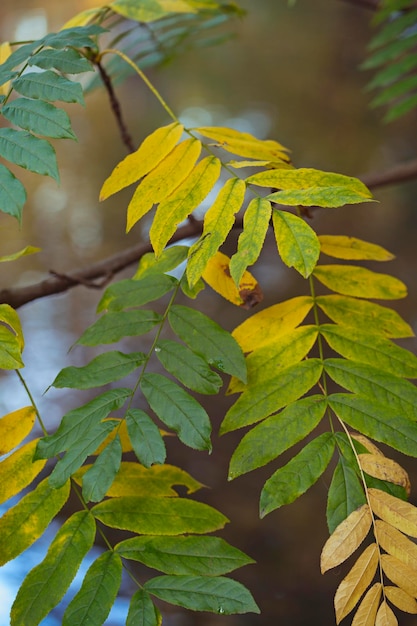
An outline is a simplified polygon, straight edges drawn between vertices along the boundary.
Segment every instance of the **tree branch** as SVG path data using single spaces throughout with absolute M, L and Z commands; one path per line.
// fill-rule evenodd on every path
M 390 169 L 382 172 L 377 172 L 364 175 L 359 177 L 369 189 L 374 189 L 378 187 L 391 185 L 411 180 L 417 178 L 417 159 L 416 159 L 394 166 Z

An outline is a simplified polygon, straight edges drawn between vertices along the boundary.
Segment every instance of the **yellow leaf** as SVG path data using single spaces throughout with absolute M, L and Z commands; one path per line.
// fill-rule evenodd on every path
M 417 597 L 417 570 L 408 566 L 394 556 L 387 554 L 381 554 L 381 562 L 383 570 L 387 577 L 396 585 L 401 588 L 413 597 Z
M 194 138 L 190 138 L 177 145 L 143 180 L 137 188 L 128 206 L 127 215 L 127 223 L 126 232 L 129 232 L 134 225 L 156 204 L 165 199 L 186 179 L 192 170 L 201 152 L 201 143 Z
M 359 454 L 360 465 L 366 473 L 373 477 L 399 485 L 405 488 L 408 494 L 410 493 L 410 481 L 407 472 L 395 461 L 379 454 L 368 454 Z
M 375 626 L 398 626 L 398 621 L 391 608 L 387 604 L 384 599 L 378 610 L 375 622 Z
M 309 296 L 299 296 L 285 301 L 267 308 L 257 313 L 246 320 L 232 331 L 232 335 L 241 347 L 244 353 L 250 352 L 261 347 L 266 345 L 281 336 L 296 328 L 305 318 L 313 306 L 313 299 Z
M 321 247 L 321 251 L 329 256 L 340 259 L 351 260 L 361 260 L 388 261 L 394 259 L 394 255 L 380 246 L 352 237 L 344 236 L 318 235 Z
M 226 255 L 218 251 L 208 262 L 204 271 L 202 277 L 210 286 L 213 290 L 232 303 L 245 309 L 250 309 L 264 299 L 259 285 L 255 278 L 247 271 L 245 271 L 238 288 L 236 286 L 230 274 L 230 258 Z
M 248 167 L 261 167 L 272 168 L 281 167 L 288 168 L 292 167 L 290 164 L 281 162 L 280 161 L 274 162 L 270 160 L 231 160 L 225 165 L 238 169 Z
M 125 419 L 119 421 L 121 422 L 119 427 L 112 430 L 106 438 L 93 454 L 94 456 L 99 455 L 116 436 L 118 434 L 121 442 L 122 448 L 123 453 L 127 452 L 131 452 L 133 450 L 130 439 L 127 432 L 127 427 Z M 114 420 L 114 418 L 107 418 L 102 421 Z
M 404 533 L 413 537 L 417 537 L 417 508 L 411 504 L 397 498 L 378 489 L 371 488 L 367 490 L 373 512 L 382 519 Z
M 22 329 L 19 317 L 17 313 L 10 305 L 6 304 L 0 304 L 0 322 L 3 322 L 9 326 L 13 331 L 16 336 L 17 341 L 21 351 L 23 350 L 24 346 L 24 338 Z
M 382 589 L 382 585 L 378 582 L 373 585 L 366 594 L 359 607 L 353 619 L 351 626 L 375 626 L 375 621 Z
M 101 13 L 105 11 L 106 7 L 98 7 L 96 8 L 87 9 L 77 14 L 65 23 L 60 30 L 76 27 L 88 25 L 93 19 Z
M 401 610 L 413 614 L 417 614 L 417 601 L 402 589 L 394 586 L 385 586 L 384 588 L 385 594 L 388 600 L 395 606 Z
M 345 616 L 349 614 L 356 605 L 372 581 L 378 566 L 378 552 L 377 545 L 374 543 L 367 547 L 340 584 L 336 592 L 334 601 L 337 625 Z
M 38 252 L 42 249 L 32 246 L 26 246 L 25 248 L 15 253 L 8 255 L 0 257 L 0 262 L 7 262 L 16 260 L 24 256 L 30 255 Z
M 194 129 L 203 136 L 212 139 L 218 143 L 220 147 L 233 154 L 244 157 L 256 160 L 283 161 L 289 163 L 289 158 L 287 154 L 288 150 L 283 146 L 277 142 L 272 140 L 260 140 L 248 133 L 238 131 L 230 128 L 220 127 L 201 127 Z
M 326 542 L 321 553 L 321 572 L 323 573 L 345 561 L 359 546 L 367 535 L 372 523 L 372 519 L 368 504 L 364 504 L 353 512 L 342 522 L 337 527 L 333 533 Z
M 355 433 L 351 435 L 353 439 L 354 439 L 363 445 L 371 454 L 380 456 L 384 457 L 384 455 L 375 444 L 371 441 L 365 436 L 361 434 L 357 433 Z
M 38 439 L 36 439 L 21 447 L 5 459 L 0 464 L 0 504 L 17 494 L 30 484 L 34 479 L 42 470 L 46 463 L 46 460 L 41 460 L 33 461 L 33 458 Z
M 0 65 L 4 63 L 9 57 L 13 53 L 9 42 L 3 42 L 0 46 Z M 0 95 L 7 95 L 9 91 L 10 87 L 10 81 L 8 81 L 0 86 Z
M 369 269 L 357 266 L 333 264 L 334 265 L 320 265 L 316 266 L 313 273 L 316 278 L 329 289 L 343 295 L 362 298 L 390 300 L 403 298 L 407 296 L 407 289 L 404 283 L 391 275 L 371 271 Z
M 375 526 L 376 538 L 382 549 L 394 556 L 407 565 L 413 568 L 417 568 L 417 545 L 414 543 L 398 530 L 389 524 L 381 520 L 375 520 Z
M 190 174 L 171 195 L 159 204 L 150 231 L 150 239 L 156 256 L 159 256 L 167 243 L 175 232 L 176 228 L 180 222 L 186 219 L 205 198 L 215 184 L 220 174 L 221 168 L 221 164 L 220 160 L 213 156 L 209 156 L 199 162 Z
M 172 124 L 159 128 L 150 135 L 146 137 L 135 153 L 126 156 L 115 168 L 111 174 L 106 180 L 103 185 L 100 194 L 100 200 L 104 200 L 124 188 L 139 180 L 154 168 L 170 153 L 181 137 L 183 130 L 183 126 L 177 123 Z
M 21 443 L 30 432 L 35 422 L 36 414 L 34 409 L 31 405 L 17 410 L 6 415 L 0 419 L 0 455 L 6 454 Z

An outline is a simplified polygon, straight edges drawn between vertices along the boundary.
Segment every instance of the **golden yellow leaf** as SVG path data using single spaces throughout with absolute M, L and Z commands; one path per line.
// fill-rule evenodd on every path
M 349 572 L 340 584 L 336 592 L 334 602 L 337 625 L 345 616 L 349 614 L 356 605 L 372 581 L 378 566 L 378 552 L 377 545 L 374 543 L 369 545 L 357 560 Z
M 4 63 L 9 57 L 13 53 L 9 42 L 3 42 L 0 46 L 0 65 Z M 10 87 L 10 81 L 8 81 L 0 86 L 0 95 L 7 95 L 9 91 Z
M 245 271 L 238 289 L 236 286 L 230 274 L 230 258 L 219 250 L 208 262 L 203 272 L 202 277 L 210 286 L 214 290 L 227 300 L 238 306 L 249 310 L 263 299 L 263 295 L 260 286 L 250 272 Z
M 359 454 L 360 464 L 364 472 L 376 478 L 399 485 L 405 488 L 408 494 L 410 493 L 410 481 L 407 472 L 395 461 L 379 454 L 368 454 Z
M 150 135 L 146 137 L 142 143 L 136 151 L 126 157 L 118 164 L 104 183 L 100 192 L 100 200 L 102 201 L 140 179 L 147 174 L 154 168 L 170 153 L 181 137 L 183 130 L 183 126 L 177 123 L 173 123 L 169 125 L 159 128 Z
M 408 613 L 417 614 L 417 601 L 404 590 L 394 586 L 385 586 L 384 591 L 387 598 L 392 604 L 401 610 Z
M 383 520 L 392 525 L 406 534 L 417 538 L 417 508 L 411 504 L 377 489 L 371 488 L 368 491 L 371 507 L 374 513 Z
M 375 626 L 398 626 L 398 621 L 392 610 L 388 605 L 384 599 L 378 610 L 375 622 Z
M 21 443 L 30 432 L 35 422 L 36 414 L 34 409 L 32 406 L 28 406 L 9 413 L 0 419 L 0 455 L 6 454 Z
M 187 177 L 193 169 L 201 151 L 201 143 L 193 138 L 184 140 L 174 148 L 141 182 L 138 186 L 128 206 L 127 213 L 127 221 L 126 232 L 129 232 L 134 225 L 156 204 L 168 197 Z
M 353 619 L 351 626 L 375 626 L 375 621 L 382 589 L 381 583 L 377 582 L 369 589 L 362 601 Z
M 417 570 L 411 568 L 395 557 L 388 554 L 381 554 L 381 562 L 383 570 L 386 575 L 392 582 L 412 596 L 417 598 Z
M 353 433 L 355 434 L 351 434 L 352 438 L 354 439 L 363 445 L 371 454 L 378 455 L 383 457 L 384 455 L 380 449 L 371 441 L 365 436 L 361 434 L 357 433 Z
M 65 23 L 60 30 L 76 27 L 88 25 L 94 18 L 104 11 L 106 7 L 99 7 L 95 8 L 87 9 L 77 14 Z
M 238 131 L 230 128 L 220 127 L 202 127 L 194 129 L 205 137 L 212 139 L 218 143 L 220 147 L 233 154 L 255 160 L 283 161 L 288 163 L 289 159 L 286 148 L 277 142 L 272 140 L 260 140 L 248 133 Z
M 394 255 L 380 246 L 353 237 L 334 235 L 319 235 L 319 239 L 321 247 L 321 251 L 329 256 L 340 259 L 351 260 L 363 260 L 388 261 L 394 259 Z
M 337 527 L 333 533 L 326 542 L 321 553 L 321 572 L 323 573 L 345 561 L 358 547 L 367 535 L 371 526 L 372 519 L 368 504 L 364 504 L 353 512 L 342 522 Z
M 0 464 L 0 504 L 19 493 L 32 482 L 37 475 L 41 472 L 46 463 L 46 460 L 41 460 L 33 461 L 33 458 L 38 439 L 36 439 L 22 446 L 3 460 Z
M 397 529 L 381 520 L 375 520 L 375 530 L 376 538 L 381 548 L 407 565 L 413 568 L 417 568 L 417 545 Z

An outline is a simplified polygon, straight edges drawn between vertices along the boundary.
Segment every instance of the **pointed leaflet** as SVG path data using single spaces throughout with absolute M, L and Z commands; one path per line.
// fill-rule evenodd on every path
M 284 505 L 293 502 L 310 488 L 325 471 L 333 455 L 335 443 L 333 433 L 323 433 L 309 443 L 285 465 L 276 471 L 265 483 L 261 493 L 260 502 L 260 518 L 264 517 L 272 511 Z
M 162 622 L 162 617 L 157 607 L 153 603 L 148 593 L 143 589 L 139 589 L 132 597 L 126 622 L 126 626 L 161 626 Z
M 274 210 L 272 216 L 274 231 L 280 257 L 285 264 L 289 267 L 294 267 L 305 279 L 311 274 L 318 260 L 320 252 L 320 245 L 316 234 L 310 226 L 301 218 L 286 211 Z
M 141 390 L 152 409 L 163 422 L 177 433 L 180 440 L 186 445 L 198 450 L 211 450 L 210 436 L 211 432 L 211 423 L 208 415 L 201 405 L 183 389 L 166 377 L 159 374 L 145 373 L 142 378 L 140 385 Z
M 20 342 L 17 336 L 4 326 L 0 324 L 0 368 L 5 369 L 12 370 L 20 368 L 24 366 L 21 356 L 21 347 Z
M 128 432 L 132 447 L 139 461 L 147 468 L 156 463 L 164 463 L 166 456 L 166 451 L 164 442 L 157 426 L 145 412 L 139 409 L 130 409 L 127 413 L 125 418 Z
M 369 589 L 361 603 L 353 619 L 351 626 L 375 626 L 375 620 L 381 595 L 382 587 L 381 583 L 377 582 Z
M 22 217 L 22 210 L 26 200 L 26 192 L 22 184 L 14 175 L 11 171 L 2 164 L 0 164 L 0 211 L 16 218 L 20 224 Z
M 162 321 L 162 317 L 158 314 L 152 311 L 144 310 L 134 310 L 130 311 L 125 311 L 111 312 L 104 315 L 86 330 L 78 340 L 76 344 L 94 346 L 119 342 L 122 338 L 130 336 L 139 336 L 148 332 L 157 324 Z
M 231 457 L 228 476 L 230 480 L 268 463 L 309 434 L 317 425 L 323 416 L 327 405 L 326 400 L 323 396 L 316 395 L 304 398 L 287 406 L 282 412 L 268 418 L 255 427 L 244 436 Z
M 343 295 L 366 298 L 391 300 L 403 298 L 407 296 L 407 288 L 400 280 L 387 274 L 378 273 L 359 266 L 332 264 L 334 265 L 321 265 L 316 267 L 313 273 L 314 277 L 331 290 Z
M 150 241 L 157 257 L 159 256 L 175 232 L 178 225 L 190 215 L 200 204 L 204 200 L 215 184 L 220 174 L 221 168 L 221 161 L 212 155 L 200 161 L 194 168 L 190 174 L 168 197 L 159 204 L 150 231 Z
M 150 135 L 146 137 L 137 150 L 123 159 L 115 168 L 111 174 L 106 180 L 103 185 L 100 194 L 100 201 L 104 200 L 114 194 L 135 182 L 147 174 L 155 167 L 170 153 L 181 137 L 183 130 L 183 126 L 177 123 L 173 123 L 166 126 L 159 128 Z
M 263 300 L 263 295 L 260 287 L 253 275 L 246 271 L 244 273 L 240 283 L 237 287 L 231 275 L 230 268 L 230 258 L 218 250 L 208 261 L 202 275 L 202 277 L 207 284 L 224 298 L 236 305 L 248 310 Z
M 244 382 L 246 381 L 246 367 L 243 352 L 233 337 L 215 322 L 202 313 L 182 305 L 173 305 L 170 309 L 168 316 L 169 323 L 172 329 L 189 347 L 203 358 L 210 364 L 222 372 L 235 376 Z
M 97 502 L 103 499 L 112 484 L 121 464 L 122 454 L 122 447 L 119 436 L 117 435 L 105 448 L 97 458 L 95 462 L 83 476 L 82 483 L 82 491 L 83 497 L 86 502 Z
M 24 248 L 14 253 L 7 255 L 1 256 L 0 258 L 0 262 L 8 262 L 16 260 L 24 256 L 34 254 L 40 251 L 42 249 L 32 246 L 25 246 Z M 2 305 L 3 307 L 7 305 Z
M 96 530 L 93 516 L 87 511 L 81 511 L 72 515 L 62 526 L 53 540 L 43 561 L 31 570 L 22 583 L 12 607 L 11 614 L 11 626 L 18 626 L 22 624 L 39 624 L 42 620 L 61 600 L 78 570 L 82 560 L 93 544 Z
M 233 178 L 226 181 L 213 204 L 208 210 L 204 218 L 204 225 L 202 234 L 198 241 L 192 245 L 189 252 L 186 273 L 189 285 L 194 286 L 203 273 L 208 261 L 218 250 L 225 240 L 231 229 L 235 221 L 235 215 L 241 208 L 244 198 L 246 189 L 244 181 L 237 178 Z
M 375 522 L 375 534 L 378 542 L 382 549 L 404 563 L 406 565 L 415 569 L 417 561 L 417 545 L 402 533 L 389 523 L 388 523 L 378 519 Z
M 236 285 L 239 286 L 241 279 L 247 268 L 256 262 L 262 249 L 270 222 L 272 211 L 271 203 L 261 198 L 254 198 L 249 203 L 246 209 L 243 220 L 243 229 L 238 240 L 238 247 L 237 251 L 233 256 L 230 263 L 230 273 Z
M 164 601 L 196 611 L 208 611 L 225 615 L 251 612 L 256 613 L 260 612 L 250 592 L 241 584 L 231 579 L 222 577 L 192 576 L 160 576 L 146 581 L 144 589 Z
M 59 489 L 52 489 L 48 483 L 48 479 L 45 479 L 32 491 L 26 495 L 13 507 L 8 510 L 0 519 L 0 565 L 3 565 L 20 554 L 35 542 L 43 533 L 57 513 L 61 510 L 68 498 L 70 489 L 69 481 Z
M 384 590 L 386 598 L 395 606 L 401 610 L 413 614 L 417 614 L 417 601 L 405 591 L 397 587 L 391 586 L 385 586 Z
M 338 625 L 351 611 L 356 605 L 372 581 L 376 572 L 378 565 L 378 551 L 376 543 L 373 543 L 366 548 L 337 588 L 334 601 L 336 616 L 336 621 Z
M 220 429 L 221 434 L 252 424 L 274 413 L 291 402 L 296 401 L 314 386 L 320 378 L 322 371 L 322 362 L 318 359 L 309 359 L 278 372 L 275 378 L 260 383 L 244 392 L 226 414 Z
M 34 425 L 36 417 L 35 409 L 31 406 L 28 406 L 9 413 L 0 419 L 0 455 L 8 453 L 21 443 L 31 431 Z
M 360 454 L 359 457 L 360 465 L 364 472 L 373 477 L 399 485 L 405 488 L 408 493 L 410 492 L 410 481 L 407 473 L 398 463 L 393 460 L 380 455 L 366 454 Z
M 22 351 L 24 347 L 24 338 L 20 320 L 18 314 L 12 307 L 7 304 L 0 304 L 0 321 L 5 323 L 13 331 L 16 336 L 17 344 Z
M 38 438 L 19 448 L 0 462 L 0 504 L 17 494 L 30 484 L 40 473 L 46 464 L 46 460 L 33 461 L 33 457 L 38 440 Z
M 63 617 L 62 626 L 68 626 L 94 624 L 103 624 L 108 615 L 116 597 L 121 583 L 122 573 L 122 562 L 120 556 L 112 551 L 106 551 L 99 558 L 95 560 L 88 570 L 83 581 L 81 588 L 71 601 L 66 610 Z
M 330 406 L 339 418 L 353 428 L 375 440 L 382 442 L 399 451 L 411 456 L 417 456 L 417 422 L 411 422 L 400 414 L 392 415 L 392 411 L 383 405 L 370 399 L 352 394 L 339 393 L 330 395 L 328 401 Z
M 196 536 L 165 537 L 161 536 L 143 536 L 128 539 L 115 546 L 115 551 L 125 558 L 141 562 L 150 567 L 168 574 L 177 575 L 194 575 L 215 576 L 222 575 L 254 561 L 239 550 L 231 546 L 221 538 L 204 536 L 200 537 Z
M 201 143 L 192 137 L 183 141 L 179 144 L 141 181 L 134 194 L 128 206 L 126 232 L 129 232 L 134 225 L 156 204 L 165 199 L 189 176 L 201 151 Z
M 197 12 L 195 8 L 190 3 L 183 0 L 159 0 L 155 2 L 148 2 L 137 4 L 137 2 L 130 0 L 114 0 L 111 4 L 111 9 L 128 19 L 140 22 L 152 22 L 174 13 L 193 13 Z
M 321 252 L 335 258 L 349 260 L 361 260 L 388 261 L 393 259 L 394 255 L 378 245 L 361 240 L 353 237 L 329 235 L 319 235 L 318 237 L 320 244 Z
M 64 111 L 47 102 L 38 100 L 33 100 L 25 98 L 17 98 L 2 108 L 2 112 L 3 116 L 15 125 L 38 135 L 55 138 L 62 138 L 77 139 L 71 128 L 71 123 L 68 114 Z
M 63 369 L 57 376 L 51 386 L 58 388 L 66 388 L 89 389 L 107 384 L 125 377 L 136 369 L 145 361 L 146 355 L 142 352 L 126 354 L 116 351 L 100 354 L 85 366 L 79 367 L 70 366 Z
M 83 94 L 81 85 L 77 82 L 71 81 L 59 75 L 55 71 L 48 70 L 41 72 L 28 72 L 13 81 L 13 88 L 19 93 L 24 96 L 50 102 L 61 101 L 68 103 L 73 103 L 84 104 Z
M 417 598 L 417 569 L 409 567 L 392 555 L 386 554 L 381 554 L 381 562 L 382 568 L 385 574 L 392 582 L 412 596 Z
M 157 345 L 155 351 L 157 357 L 166 370 L 174 376 L 185 386 L 200 393 L 207 394 L 217 394 L 222 384 L 222 379 L 216 372 L 212 371 L 206 361 L 186 346 L 175 341 L 169 340 L 160 340 Z
M 335 530 L 325 543 L 321 555 L 321 572 L 324 573 L 328 570 L 337 566 L 347 560 L 352 553 L 356 550 L 368 534 L 372 524 L 372 516 L 368 504 L 363 504 L 361 507 L 351 513 Z
M 284 335 L 298 326 L 305 318 L 313 306 L 313 301 L 311 297 L 307 296 L 299 296 L 290 299 L 278 304 L 273 305 L 248 318 L 244 322 L 234 329 L 232 335 L 245 353 L 250 352 L 265 345 L 274 340 L 279 336 Z
M 0 128 L 0 155 L 5 159 L 22 167 L 38 174 L 50 176 L 59 182 L 59 176 L 56 158 L 55 151 L 51 144 L 47 141 L 34 136 L 30 133 L 10 128 Z
M 369 333 L 381 334 L 389 338 L 413 337 L 414 333 L 410 325 L 405 322 L 395 310 L 380 305 L 375 303 L 347 296 L 335 295 L 318 296 L 316 299 L 318 305 L 330 319 L 340 325 L 352 326 L 360 330 L 365 330 Z
M 368 493 L 372 509 L 375 514 L 389 524 L 408 535 L 417 538 L 417 508 L 411 504 L 403 501 L 377 489 L 369 489 Z
M 251 134 L 224 127 L 200 127 L 195 129 L 200 134 L 218 142 L 220 147 L 229 152 L 236 155 L 257 160 L 278 161 L 288 162 L 289 158 L 286 153 L 287 149 L 276 141 L 270 140 L 259 140 Z
M 58 49 L 48 48 L 44 48 L 28 59 L 28 66 L 34 65 L 45 70 L 55 69 L 64 74 L 76 74 L 90 71 L 94 71 L 94 67 L 90 61 L 79 52 L 73 48 Z
M 141 278 L 125 279 L 113 284 L 106 289 L 97 307 L 97 312 L 101 312 L 105 310 L 114 311 L 120 311 L 132 307 L 139 307 L 156 300 L 172 290 L 176 286 L 178 282 L 174 277 L 161 273 L 155 274 Z
M 187 533 L 203 534 L 223 528 L 227 522 L 227 518 L 215 509 L 205 504 L 183 498 L 165 498 L 150 496 L 125 496 L 106 500 L 91 508 L 93 515 L 105 525 L 114 528 L 126 530 L 140 534 L 167 535 L 175 535 Z
M 113 431 L 110 432 L 106 438 L 91 455 L 96 456 L 101 453 L 108 444 L 118 435 L 120 438 L 123 452 L 132 452 L 132 446 L 127 432 L 126 421 L 123 419 L 113 419 L 117 424 Z M 112 419 L 106 417 L 104 421 Z
M 327 507 L 326 514 L 329 532 L 333 533 L 337 526 L 354 511 L 365 503 L 366 499 L 362 485 L 354 468 L 348 462 L 344 456 L 340 456 L 338 463 L 335 469 L 328 493 Z
M 157 259 L 154 252 L 149 252 L 143 255 L 140 260 L 136 271 L 133 278 L 137 280 L 150 276 L 157 277 L 163 273 L 168 272 L 176 268 L 187 259 L 189 248 L 188 246 L 180 245 L 174 245 L 165 249 Z

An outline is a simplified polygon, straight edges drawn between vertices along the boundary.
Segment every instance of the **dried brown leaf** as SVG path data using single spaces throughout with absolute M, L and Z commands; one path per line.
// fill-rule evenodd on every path
M 376 520 L 375 524 L 376 538 L 382 549 L 412 568 L 417 569 L 417 545 L 397 529 L 381 520 Z
M 336 592 L 334 601 L 337 625 L 347 615 L 356 605 L 372 581 L 378 566 L 378 552 L 377 545 L 374 543 L 369 545 L 357 560 L 349 572 L 340 584 Z
M 353 619 L 351 626 L 375 626 L 375 620 L 379 604 L 382 588 L 381 582 L 377 582 L 370 588 L 364 597 Z
M 387 599 L 395 606 L 401 610 L 408 613 L 417 614 L 417 603 L 416 599 L 411 596 L 406 592 L 404 590 L 394 586 L 386 586 L 384 589 Z
M 384 492 L 378 489 L 370 488 L 368 492 L 371 507 L 373 511 L 377 516 L 406 534 L 417 538 L 417 508 L 411 504 Z
M 353 512 L 342 522 L 337 527 L 333 533 L 326 542 L 321 553 L 321 572 L 323 573 L 345 561 L 358 547 L 362 542 L 368 533 L 372 522 L 372 519 L 368 504 L 364 504 Z
M 417 571 L 411 568 L 395 557 L 388 554 L 381 554 L 381 562 L 383 570 L 387 577 L 396 585 L 405 591 L 411 596 L 416 597 L 417 595 Z
M 381 604 L 378 610 L 375 623 L 375 626 L 398 626 L 398 622 L 396 617 L 392 610 L 388 605 L 385 600 Z
M 378 479 L 390 482 L 401 486 L 405 488 L 408 495 L 410 492 L 410 481 L 407 472 L 395 461 L 379 454 L 368 454 L 359 454 L 360 465 L 366 473 Z

